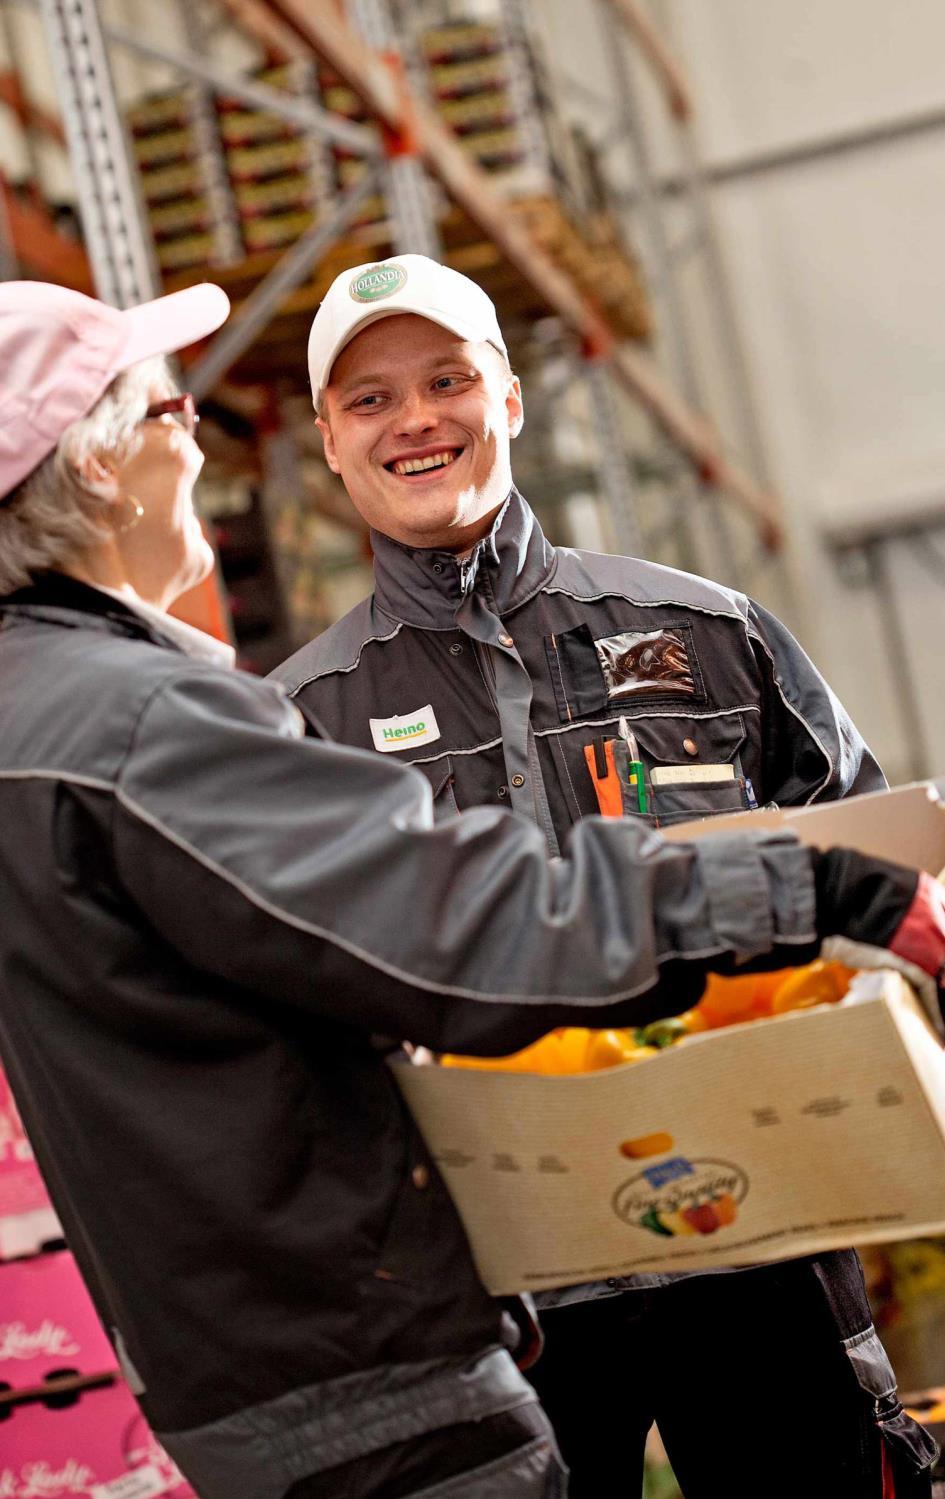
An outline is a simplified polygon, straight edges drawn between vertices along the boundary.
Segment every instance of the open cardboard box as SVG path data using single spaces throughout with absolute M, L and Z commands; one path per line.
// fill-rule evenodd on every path
M 674 841 L 687 841 L 709 836 L 728 836 L 744 831 L 789 828 L 806 844 L 825 849 L 836 845 L 854 848 L 861 852 L 922 869 L 937 876 L 945 867 L 945 780 L 939 785 L 933 782 L 919 782 L 890 791 L 874 793 L 810 807 L 759 810 L 682 823 L 660 830 L 663 836 Z
M 696 1035 L 655 1058 L 597 1073 L 557 1077 L 395 1064 L 395 1075 L 462 1216 L 483 1283 L 496 1294 L 535 1290 L 636 1273 L 755 1263 L 845 1246 L 945 1232 L 945 1057 L 906 984 L 894 973 L 857 977 L 854 1001 Z M 814 809 L 752 813 L 673 828 L 673 838 L 710 836 L 744 827 L 791 826 L 804 841 L 823 847 L 842 844 L 937 872 L 945 865 L 945 815 L 934 787 L 925 783 Z

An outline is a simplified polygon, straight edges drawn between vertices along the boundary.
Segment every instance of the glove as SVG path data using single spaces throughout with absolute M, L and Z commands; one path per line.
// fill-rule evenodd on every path
M 824 940 L 822 954 L 857 967 L 892 967 L 898 969 L 917 989 L 933 1024 L 942 1032 L 945 1007 L 945 888 L 928 875 L 845 849 L 813 852 L 818 932 Z

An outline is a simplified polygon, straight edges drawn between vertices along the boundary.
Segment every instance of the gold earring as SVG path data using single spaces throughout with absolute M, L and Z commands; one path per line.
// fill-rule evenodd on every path
M 119 524 L 113 520 L 113 527 L 120 534 L 124 534 L 136 527 L 144 515 L 144 508 L 136 497 L 126 492 L 122 497 L 122 501 L 131 507 L 131 513 L 129 517 Z

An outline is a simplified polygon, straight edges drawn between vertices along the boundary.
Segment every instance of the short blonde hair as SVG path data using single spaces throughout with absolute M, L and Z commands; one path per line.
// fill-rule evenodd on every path
M 66 428 L 53 451 L 9 495 L 0 500 L 0 596 L 27 585 L 41 573 L 61 566 L 109 534 L 105 490 L 82 476 L 81 469 L 90 457 L 123 461 L 135 450 L 138 427 L 157 392 L 172 394 L 177 390 L 164 357 L 142 361 L 116 377 L 89 413 Z

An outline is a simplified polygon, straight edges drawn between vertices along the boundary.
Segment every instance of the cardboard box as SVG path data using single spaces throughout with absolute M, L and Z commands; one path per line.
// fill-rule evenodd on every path
M 628 1274 L 756 1263 L 846 1246 L 945 1232 L 945 1057 L 903 980 L 891 973 L 860 975 L 854 986 L 871 997 L 697 1035 L 645 1061 L 591 1074 L 557 1077 L 396 1064 L 394 1073 L 463 1218 L 481 1279 L 494 1294 L 543 1289 Z
M 62 1237 L 62 1230 L 48 1197 L 5 1076 L 0 1068 L 0 1261 L 35 1252 L 44 1244 Z
M 850 1002 L 697 1035 L 649 1060 L 587 1075 L 555 1077 L 397 1064 L 394 1073 L 463 1218 L 481 1277 L 493 1293 L 538 1290 L 635 1273 L 757 1263 L 842 1247 L 945 1232 L 945 1056 L 903 979 L 891 973 L 859 975 Z M 935 786 L 922 784 L 812 809 L 761 811 L 672 828 L 668 835 L 678 839 L 722 835 L 748 827 L 788 826 L 812 846 L 842 845 L 937 872 L 945 865 L 945 816 Z
M 37 1385 L 58 1369 L 83 1374 L 95 1374 L 118 1370 L 116 1355 L 92 1305 L 72 1255 L 63 1251 L 0 1266 L 0 1381 L 14 1390 Z
M 118 1378 L 115 1354 L 90 1301 L 71 1254 L 65 1251 L 0 1266 L 0 1386 L 29 1395 L 48 1382 L 51 1403 L 42 1398 L 0 1409 L 0 1499 L 30 1499 L 30 1495 L 61 1499 L 193 1499 L 193 1492 L 154 1437 L 126 1385 Z M 55 1375 L 114 1375 L 115 1382 L 103 1388 L 89 1388 L 57 1393 Z
M 111 1387 L 81 1392 L 75 1405 L 52 1411 L 40 1405 L 16 1406 L 0 1426 L 0 1499 L 160 1499 L 197 1499 L 192 1489 L 150 1431 L 127 1387 L 119 1382 Z
M 718 836 L 729 836 L 745 831 L 790 828 L 804 844 L 825 849 L 835 845 L 858 849 L 860 852 L 922 869 L 936 876 L 945 868 L 945 809 L 942 804 L 945 782 L 941 789 L 933 782 L 919 782 L 903 787 L 810 807 L 759 810 L 682 823 L 660 829 L 661 835 L 675 842 Z

